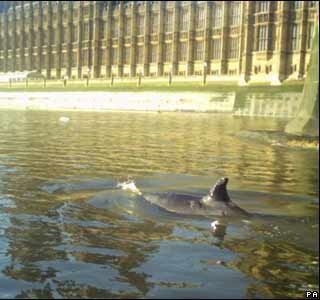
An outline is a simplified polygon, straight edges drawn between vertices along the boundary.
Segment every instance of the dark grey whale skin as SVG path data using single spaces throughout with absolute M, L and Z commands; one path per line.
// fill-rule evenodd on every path
M 226 188 L 228 182 L 228 178 L 220 178 L 209 192 L 209 194 L 203 197 L 185 194 L 179 194 L 167 192 L 168 193 L 163 193 L 143 194 L 142 196 L 145 200 L 162 208 L 168 211 L 181 214 L 190 215 L 219 216 L 223 217 L 226 216 L 234 216 L 249 217 L 250 215 L 248 212 L 241 208 L 231 201 Z

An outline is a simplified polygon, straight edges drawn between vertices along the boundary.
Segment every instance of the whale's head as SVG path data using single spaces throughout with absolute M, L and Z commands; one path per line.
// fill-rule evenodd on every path
M 216 201 L 226 202 L 230 201 L 230 199 L 227 190 L 228 177 L 224 177 L 220 179 L 219 179 L 212 188 L 209 192 L 209 198 L 210 196 L 211 200 Z

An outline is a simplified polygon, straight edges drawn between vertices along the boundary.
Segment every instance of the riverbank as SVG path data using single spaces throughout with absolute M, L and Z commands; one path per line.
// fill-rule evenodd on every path
M 217 81 L 207 81 L 204 86 L 202 80 L 173 80 L 170 86 L 168 81 L 156 79 L 143 79 L 140 86 L 137 85 L 137 79 L 130 79 L 126 78 L 122 79 L 115 78 L 112 85 L 110 79 L 95 79 L 88 82 L 85 80 L 68 80 L 64 86 L 63 80 L 33 80 L 7 83 L 1 82 L 0 85 L 0 92 L 124 92 L 163 92 L 167 93 L 186 92 L 196 92 L 200 93 L 217 92 L 266 92 L 266 91 L 274 93 L 283 92 L 302 92 L 303 86 L 303 81 L 291 81 L 285 82 L 280 86 L 274 86 L 264 83 L 253 83 L 247 86 L 239 86 L 237 82 Z
M 113 111 L 117 110 L 122 111 L 180 111 L 205 112 L 233 112 L 236 94 L 234 92 L 216 93 L 181 92 L 177 93 L 151 92 L 120 92 L 116 93 L 110 92 L 90 92 L 85 93 L 79 92 L 14 92 L 10 93 L 0 92 L 0 109 L 22 109 L 45 110 L 74 110 L 97 111 Z
M 101 80 L 91 80 L 87 86 L 85 80 L 69 80 L 64 88 L 62 81 L 52 80 L 44 82 L 37 80 L 29 81 L 27 85 L 23 82 L 14 82 L 10 85 L 0 83 L 0 109 L 75 110 L 100 111 L 112 110 L 123 111 L 181 111 L 204 112 L 226 112 L 230 113 L 236 111 L 236 115 L 250 115 L 255 114 L 261 116 L 267 115 L 290 117 L 294 114 L 295 109 L 286 108 L 295 104 L 302 91 L 302 82 L 287 82 L 281 86 L 251 85 L 243 87 L 227 82 L 214 82 L 210 81 L 203 85 L 197 81 L 176 81 L 170 87 L 166 81 L 149 79 L 142 82 L 141 86 L 137 86 L 135 81 L 127 79 L 115 79 L 113 85 Z M 263 106 L 261 101 L 267 101 Z
M 186 90 L 180 90 L 176 91 L 168 89 L 150 90 L 145 89 L 133 90 L 123 88 L 116 91 L 97 91 L 87 90 L 86 92 L 80 91 L 76 92 L 70 91 L 22 91 L 0 92 L 0 109 L 31 110 L 73 110 L 96 111 L 171 111 L 194 112 L 212 112 L 233 113 L 240 116 L 279 117 L 290 118 L 295 116 L 300 100 L 301 92 L 296 92 L 297 87 L 292 88 L 287 86 L 281 87 L 253 87 L 239 88 L 232 86 L 222 86 L 218 89 L 207 90 L 186 88 Z

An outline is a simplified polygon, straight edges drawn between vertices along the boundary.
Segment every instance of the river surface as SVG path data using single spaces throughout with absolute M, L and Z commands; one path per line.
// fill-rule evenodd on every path
M 244 139 L 238 134 L 244 130 L 283 130 L 286 121 L 273 119 L 234 117 L 228 115 L 185 113 L 110 113 L 18 111 L 0 111 L 0 298 L 264 298 L 303 298 L 305 290 L 319 290 L 318 198 L 319 194 L 318 151 L 311 149 L 296 149 Z M 214 218 L 186 217 L 160 210 L 142 201 L 132 193 L 117 188 L 117 183 L 126 180 L 128 176 L 134 178 L 138 187 L 143 193 L 167 191 L 204 195 L 220 176 L 228 176 L 230 197 L 242 208 L 261 216 L 250 220 L 226 219 L 222 231 L 214 232 L 209 227 Z M 69 122 L 58 122 L 61 115 L 70 118 Z

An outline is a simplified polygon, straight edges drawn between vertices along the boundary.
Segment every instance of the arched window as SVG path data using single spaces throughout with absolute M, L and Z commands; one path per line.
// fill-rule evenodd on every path
M 196 27 L 197 29 L 201 29 L 205 27 L 205 10 L 203 5 L 201 6 L 197 6 L 196 11 Z
M 212 27 L 216 28 L 217 27 L 221 27 L 222 25 L 222 5 L 219 1 L 215 1 L 213 4 L 212 11 Z
M 180 15 L 180 31 L 186 31 L 188 30 L 189 18 L 189 12 L 187 8 L 183 8 L 182 10 L 181 8 Z
M 258 1 L 257 6 L 257 12 L 268 12 L 269 8 L 269 1 Z
M 241 2 L 239 1 L 231 1 L 230 6 L 230 25 L 232 26 L 236 26 L 240 24 L 240 20 L 241 6 Z

